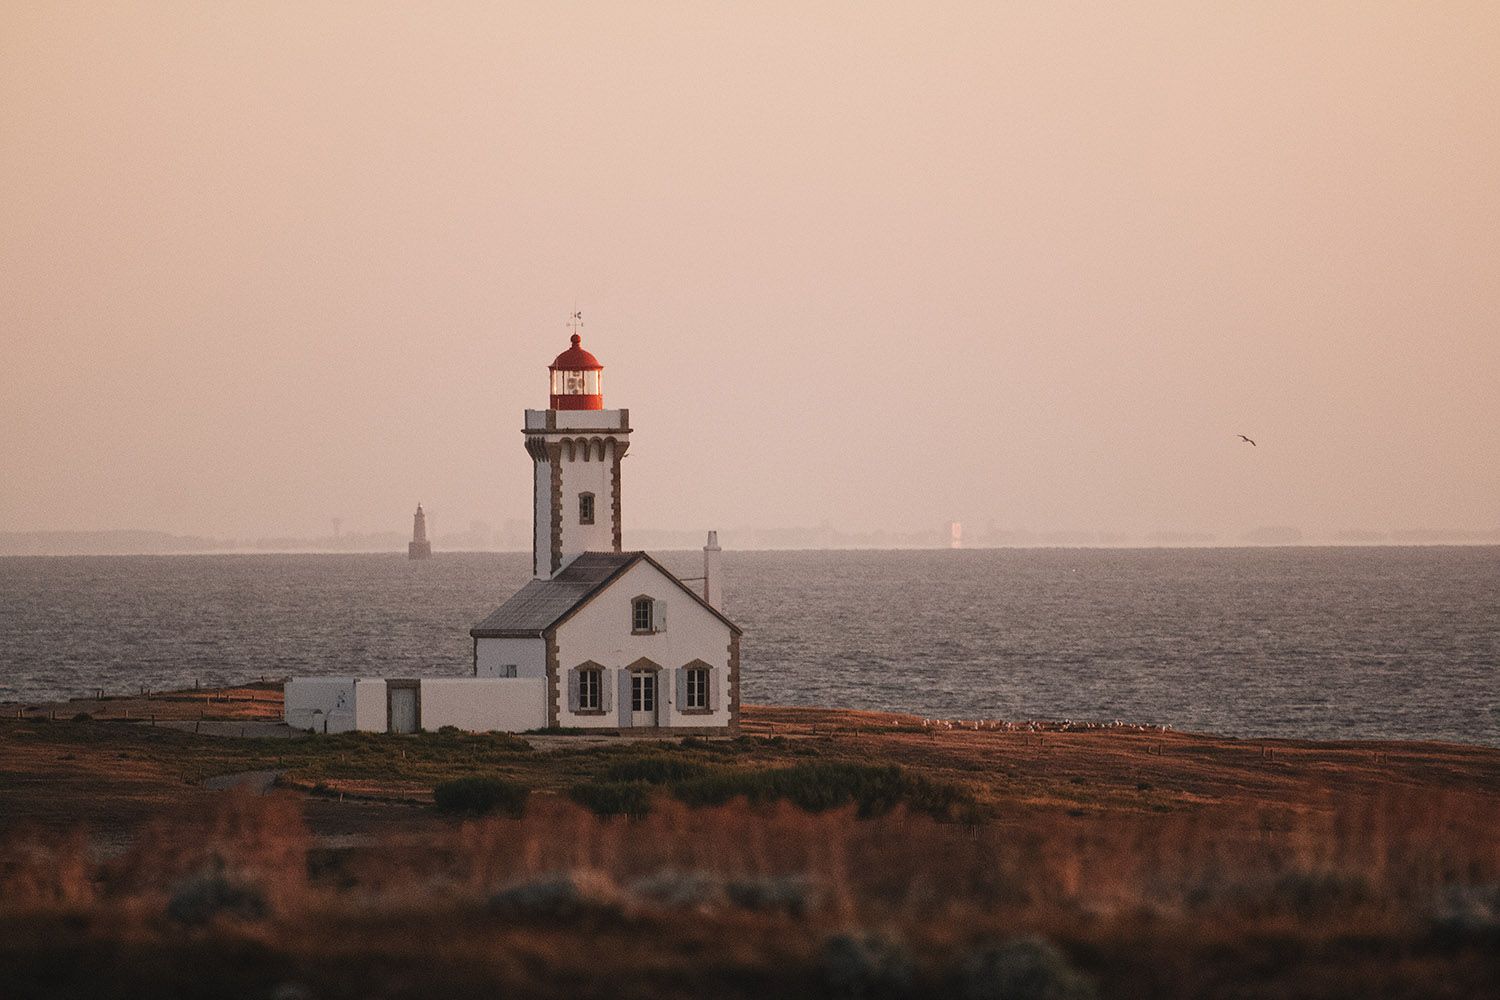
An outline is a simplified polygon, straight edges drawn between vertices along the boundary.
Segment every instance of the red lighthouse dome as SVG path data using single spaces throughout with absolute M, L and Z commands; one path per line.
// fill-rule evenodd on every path
M 602 383 L 602 366 L 592 354 L 582 348 L 580 334 L 573 333 L 570 348 L 559 355 L 549 367 L 550 377 L 550 408 L 556 410 L 603 410 Z

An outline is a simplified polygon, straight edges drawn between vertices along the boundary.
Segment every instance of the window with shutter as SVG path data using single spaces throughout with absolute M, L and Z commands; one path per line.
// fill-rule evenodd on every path
M 712 710 L 714 693 L 714 671 L 709 664 L 700 659 L 695 659 L 677 671 L 678 711 L 684 714 L 707 714 Z

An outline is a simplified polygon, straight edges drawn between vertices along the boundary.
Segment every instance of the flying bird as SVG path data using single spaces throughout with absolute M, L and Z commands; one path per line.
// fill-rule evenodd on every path
M 1241 440 L 1250 444 L 1253 446 L 1257 446 L 1255 441 L 1244 435 L 1240 434 L 1238 436 Z

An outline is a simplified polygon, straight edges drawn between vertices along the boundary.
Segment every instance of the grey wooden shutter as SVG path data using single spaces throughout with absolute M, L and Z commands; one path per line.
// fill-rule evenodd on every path
M 720 686 L 719 681 L 721 670 L 716 667 L 707 670 L 708 678 L 708 708 L 713 711 L 718 711 L 720 698 Z
M 654 631 L 663 632 L 666 630 L 666 602 L 663 600 L 654 600 L 653 605 L 654 618 L 653 623 Z
M 619 726 L 623 728 L 631 725 L 631 671 L 627 669 L 621 669 L 619 677 Z
M 610 673 L 608 668 L 600 668 L 599 673 L 600 708 L 605 714 L 612 710 L 614 702 Z
M 575 713 L 579 710 L 580 702 L 580 672 L 577 668 L 573 668 L 568 671 L 568 710 Z
M 687 668 L 683 667 L 675 669 L 675 706 L 679 712 L 689 707 L 687 695 Z

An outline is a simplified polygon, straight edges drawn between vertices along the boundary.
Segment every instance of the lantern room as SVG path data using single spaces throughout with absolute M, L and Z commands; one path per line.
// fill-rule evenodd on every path
M 558 356 L 550 366 L 550 408 L 556 410 L 603 410 L 602 383 L 602 366 L 592 354 L 582 348 L 580 334 L 574 333 L 571 338 L 571 347 Z

